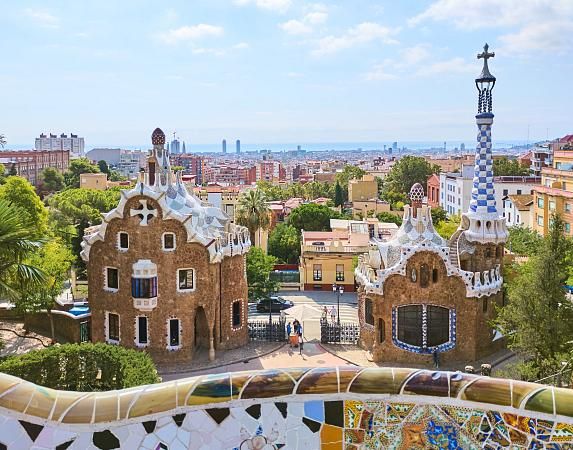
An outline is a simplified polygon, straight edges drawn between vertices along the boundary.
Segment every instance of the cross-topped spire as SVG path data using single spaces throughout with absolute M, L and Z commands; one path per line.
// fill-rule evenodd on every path
M 478 79 L 483 80 L 495 80 L 495 78 L 490 72 L 488 66 L 488 59 L 495 57 L 495 52 L 488 52 L 490 46 L 486 43 L 483 48 L 484 48 L 484 52 L 477 54 L 477 59 L 484 59 L 484 65 L 481 73 Z
M 479 59 L 484 58 L 484 59 L 487 64 L 487 59 L 495 56 L 495 52 L 490 53 L 488 52 L 489 46 L 487 43 L 485 43 L 483 52 L 477 55 L 478 60 Z

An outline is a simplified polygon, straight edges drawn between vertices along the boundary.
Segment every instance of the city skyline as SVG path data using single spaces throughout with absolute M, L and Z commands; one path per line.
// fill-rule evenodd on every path
M 472 85 L 481 68 L 476 56 L 486 40 L 496 55 L 490 66 L 503 87 L 496 98 L 496 141 L 532 142 L 569 133 L 567 106 L 573 98 L 566 76 L 571 68 L 573 5 L 565 0 L 484 2 L 453 0 L 425 1 L 415 5 L 360 0 L 351 7 L 340 2 L 301 2 L 293 0 L 196 1 L 191 6 L 182 1 L 164 3 L 127 1 L 117 5 L 109 0 L 82 6 L 55 0 L 41 4 L 26 2 L 4 6 L 1 21 L 5 32 L 5 72 L 0 76 L 4 89 L 3 107 L 8 111 L 1 130 L 10 145 L 30 145 L 40 132 L 77 132 L 90 143 L 139 144 L 152 124 L 161 123 L 165 130 L 175 130 L 186 143 L 220 143 L 222 139 L 274 143 L 426 141 L 470 142 L 475 135 Z

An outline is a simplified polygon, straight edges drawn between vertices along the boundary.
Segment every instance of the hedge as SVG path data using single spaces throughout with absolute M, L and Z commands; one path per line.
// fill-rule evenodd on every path
M 161 381 L 151 357 L 146 353 L 103 343 L 83 343 L 81 344 L 65 344 L 29 352 L 25 354 L 12 357 L 0 362 L 0 371 L 21 378 L 39 385 L 60 390 L 79 391 L 102 391 L 126 388 L 147 384 L 152 384 Z M 101 377 L 97 379 L 99 370 L 101 370 Z

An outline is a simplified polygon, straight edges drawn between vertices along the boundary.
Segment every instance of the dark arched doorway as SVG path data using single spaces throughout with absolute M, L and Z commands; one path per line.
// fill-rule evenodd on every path
M 209 327 L 206 315 L 204 308 L 201 306 L 196 309 L 194 324 L 194 345 L 195 349 L 209 349 Z

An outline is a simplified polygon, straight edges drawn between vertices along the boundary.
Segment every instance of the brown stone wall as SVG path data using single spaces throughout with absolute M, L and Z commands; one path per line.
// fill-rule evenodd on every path
M 236 298 L 247 298 L 246 282 L 238 283 L 239 278 L 244 277 L 244 256 L 238 256 L 224 261 L 220 275 L 220 264 L 209 264 L 208 249 L 197 243 L 188 243 L 184 226 L 178 220 L 161 220 L 162 214 L 157 203 L 150 198 L 138 196 L 129 200 L 125 208 L 125 219 L 112 219 L 107 227 L 105 239 L 94 243 L 91 247 L 88 266 L 89 300 L 92 311 L 92 341 L 105 341 L 105 311 L 120 314 L 120 345 L 136 349 L 136 316 L 144 315 L 148 317 L 148 345 L 144 348 L 159 362 L 191 361 L 196 348 L 195 317 L 199 307 L 204 309 L 207 323 L 198 328 L 209 330 L 212 334 L 196 341 L 208 342 L 210 337 L 214 338 L 215 349 L 241 346 L 247 342 L 247 333 L 239 333 L 223 347 L 217 340 L 220 303 L 227 312 L 231 306 L 226 303 Z M 148 259 L 157 265 L 158 279 L 157 307 L 150 311 L 141 311 L 134 307 L 131 291 L 132 265 L 140 259 Z M 141 226 L 139 217 L 129 217 L 129 210 L 140 206 L 139 199 L 147 198 L 148 206 L 158 209 L 158 216 L 149 220 L 148 226 Z M 187 293 L 177 291 L 177 269 L 193 268 L 195 272 L 195 290 Z M 180 319 L 180 349 L 168 350 L 168 330 L 167 325 L 169 318 Z M 119 268 L 119 292 L 109 292 L 104 289 L 104 271 L 107 266 Z M 162 235 L 166 232 L 173 232 L 176 236 L 176 250 L 164 251 L 162 247 Z M 129 250 L 119 251 L 117 235 L 121 230 L 129 233 Z M 233 295 L 224 293 L 225 285 L 230 282 L 234 283 Z
M 86 321 L 90 322 L 90 318 L 75 319 L 61 314 L 52 314 L 56 339 L 59 342 L 65 342 L 80 343 L 80 323 Z M 50 321 L 47 313 L 45 312 L 26 315 L 25 319 L 26 325 L 33 331 L 38 331 L 45 336 L 51 337 L 51 330 Z
M 493 313 L 492 300 L 488 299 L 488 308 L 486 313 L 483 312 L 483 299 L 466 298 L 466 288 L 461 278 L 447 276 L 445 265 L 439 256 L 432 252 L 419 252 L 410 257 L 406 269 L 406 276 L 392 275 L 384 282 L 384 295 L 366 295 L 361 289 L 359 295 L 359 318 L 362 324 L 361 331 L 361 345 L 372 351 L 374 358 L 379 361 L 387 361 L 422 364 L 432 362 L 432 355 L 421 355 L 401 349 L 392 343 L 392 307 L 411 304 L 424 304 L 455 308 L 456 314 L 456 346 L 451 350 L 440 354 L 440 360 L 446 362 L 471 362 L 493 351 L 491 340 L 492 334 L 487 322 Z M 364 325 L 364 301 L 367 297 L 373 300 L 374 327 Z M 422 288 L 420 281 L 420 264 L 427 264 L 430 270 L 430 279 L 427 287 Z M 379 334 L 378 323 L 379 318 L 384 320 L 384 342 L 380 344 L 378 338 Z M 432 280 L 432 271 L 435 267 L 438 271 L 438 279 L 435 284 Z M 410 275 L 415 267 L 417 274 L 417 281 L 412 282 Z M 493 301 L 499 301 L 499 295 Z

